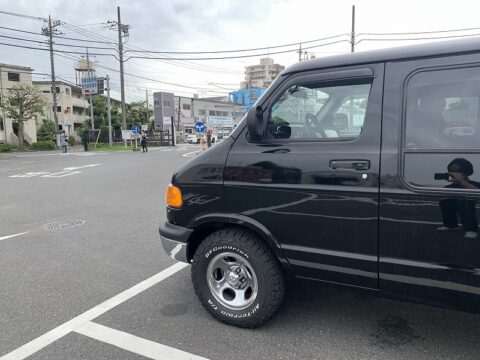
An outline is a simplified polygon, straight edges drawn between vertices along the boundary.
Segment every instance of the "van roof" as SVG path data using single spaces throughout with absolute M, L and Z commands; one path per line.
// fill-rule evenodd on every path
M 391 48 L 374 50 L 330 56 L 299 62 L 290 66 L 283 71 L 282 74 L 289 74 L 297 72 L 326 68 L 361 64 L 410 59 L 415 58 L 432 57 L 444 55 L 464 54 L 467 53 L 480 52 L 480 38 L 476 37 L 472 38 L 459 40 L 452 40 L 429 43 Z

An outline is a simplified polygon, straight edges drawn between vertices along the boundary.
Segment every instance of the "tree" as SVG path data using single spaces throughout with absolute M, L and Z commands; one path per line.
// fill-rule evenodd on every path
M 139 126 L 142 124 L 148 124 L 150 118 L 153 114 L 153 111 L 145 108 L 145 102 L 140 101 L 138 102 L 131 102 L 127 111 L 127 128 L 131 128 L 131 126 L 135 125 Z
M 7 117 L 18 123 L 19 127 L 18 128 L 19 148 L 22 149 L 24 140 L 24 123 L 33 119 L 34 119 L 37 114 L 43 114 L 44 106 L 46 105 L 46 101 L 37 87 L 27 84 L 23 84 L 14 86 L 8 90 L 7 95 L 2 103 L 0 103 L 0 107 L 4 110 Z
M 94 116 L 95 122 L 94 120 L 95 129 L 99 129 L 103 126 L 108 126 L 108 111 L 107 100 L 104 96 L 98 95 L 93 97 L 93 110 Z M 121 116 L 118 107 L 112 106 L 111 112 L 112 118 L 112 127 L 115 129 L 120 129 L 121 125 Z

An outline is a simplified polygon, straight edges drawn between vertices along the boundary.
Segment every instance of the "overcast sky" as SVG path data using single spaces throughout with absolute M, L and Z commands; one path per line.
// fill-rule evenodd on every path
M 475 34 L 480 34 L 480 2 L 474 0 L 438 1 L 393 1 L 359 0 L 355 1 L 287 0 L 150 0 L 140 1 L 72 0 L 67 2 L 48 0 L 39 1 L 17 0 L 0 0 L 0 10 L 45 18 L 49 15 L 64 22 L 58 29 L 66 37 L 116 42 L 116 32 L 106 28 L 108 20 L 117 20 L 117 6 L 121 7 L 122 23 L 130 25 L 130 34 L 126 43 L 126 49 L 142 49 L 152 51 L 213 51 L 273 47 L 256 53 L 269 53 L 297 49 L 298 45 L 288 48 L 274 48 L 274 46 L 301 42 L 350 33 L 352 4 L 356 6 L 356 32 L 360 41 L 356 46 L 356 51 L 405 45 L 419 41 L 398 41 L 392 39 Z M 126 76 L 127 100 L 144 100 L 146 91 L 173 91 L 176 95 L 191 96 L 196 92 L 201 96 L 217 96 L 238 88 L 244 77 L 244 66 L 259 63 L 260 56 L 233 60 L 187 61 L 129 59 L 125 64 L 125 72 L 148 79 Z M 40 73 L 50 73 L 49 52 L 9 47 L 0 44 L 0 63 L 28 66 Z M 44 23 L 39 20 L 0 14 L 0 26 L 39 33 Z M 95 56 L 98 76 L 111 75 L 115 98 L 119 87 L 118 62 L 111 57 Z M 39 47 L 41 44 L 5 38 L 7 36 L 42 41 L 42 37 L 34 34 L 22 33 L 0 28 L 0 43 Z M 318 57 L 350 52 L 350 44 L 345 41 L 335 44 L 308 49 L 309 54 Z M 57 73 L 61 79 L 75 82 L 74 60 L 55 55 Z M 366 33 L 387 33 L 437 31 L 478 27 L 478 30 L 448 33 L 396 36 L 360 35 Z M 291 52 L 284 54 L 270 54 L 276 63 L 288 66 L 298 61 L 298 53 Z M 109 47 L 114 45 L 57 39 L 57 43 L 96 47 Z M 330 40 L 304 44 L 303 48 L 348 39 L 347 34 Z M 83 52 L 83 48 L 57 46 L 56 49 Z M 151 56 L 155 54 L 127 52 L 126 56 Z M 90 53 L 112 53 L 108 50 L 90 48 Z M 197 55 L 199 56 L 232 56 L 240 53 Z M 36 80 L 48 80 L 46 75 L 35 75 Z M 79 57 L 79 54 L 62 54 L 68 57 Z M 388 41 L 368 40 L 387 37 Z M 194 55 L 168 55 L 182 57 Z

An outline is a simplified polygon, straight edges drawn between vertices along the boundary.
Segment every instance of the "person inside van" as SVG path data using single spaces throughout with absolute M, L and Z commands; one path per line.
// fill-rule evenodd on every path
M 460 229 L 458 222 L 457 212 L 461 223 L 465 232 L 465 238 L 476 238 L 478 235 L 478 224 L 476 216 L 476 205 L 474 200 L 468 200 L 464 197 L 459 198 L 450 198 L 441 200 L 439 204 L 441 209 L 443 220 L 443 225 L 437 229 L 440 231 L 451 231 Z M 468 178 L 473 174 L 473 164 L 464 158 L 456 158 L 449 163 L 447 167 L 448 172 L 446 177 L 450 183 L 445 188 L 467 189 L 474 190 L 480 189 L 480 183 L 472 181 Z

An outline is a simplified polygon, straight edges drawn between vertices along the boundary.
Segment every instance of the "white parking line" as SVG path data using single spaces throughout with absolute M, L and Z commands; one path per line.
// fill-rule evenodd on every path
M 186 267 L 189 264 L 183 263 L 177 263 L 145 280 L 83 313 L 46 333 L 0 358 L 0 360 L 19 360 L 24 359 L 68 334 L 78 329 L 83 325 L 146 290 Z
M 192 157 L 196 155 L 202 151 L 200 150 L 196 150 L 198 151 L 189 152 L 181 155 L 184 157 L 188 157 L 186 158 Z
M 18 236 L 23 235 L 29 233 L 29 231 L 25 232 L 15 234 L 2 237 L 0 237 L 0 241 L 3 240 L 4 240 Z
M 165 360 L 206 360 L 206 358 L 198 356 L 164 345 L 114 329 L 92 322 L 88 322 L 76 329 L 75 332 L 106 343 L 110 344 L 123 349 L 152 359 Z

